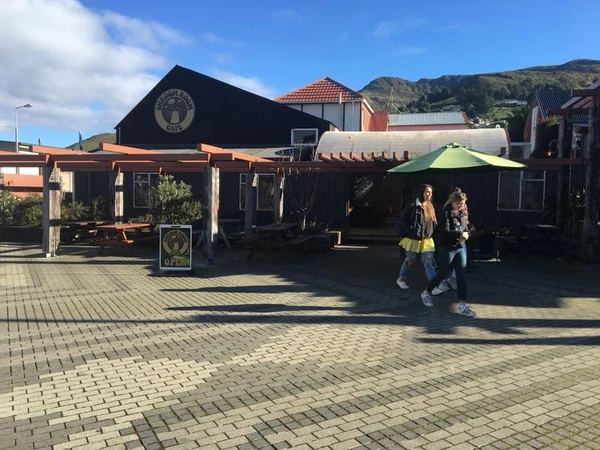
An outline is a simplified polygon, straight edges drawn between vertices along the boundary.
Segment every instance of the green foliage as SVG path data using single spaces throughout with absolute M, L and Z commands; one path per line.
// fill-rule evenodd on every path
M 96 221 L 101 220 L 105 218 L 104 209 L 106 201 L 103 196 L 97 196 L 99 197 L 92 198 L 89 210 L 90 219 Z
M 536 144 L 534 153 L 532 156 L 535 158 L 548 158 L 547 151 L 551 148 L 556 149 L 556 144 L 551 141 L 555 141 L 558 139 L 559 123 L 559 118 L 555 116 L 542 121 L 537 125 L 536 138 Z M 556 153 L 554 153 L 552 157 L 557 157 Z
M 103 142 L 110 143 L 116 143 L 116 133 L 103 133 L 96 135 L 90 137 L 82 141 L 83 147 L 83 151 L 88 151 L 95 150 L 99 148 L 99 144 Z M 79 151 L 79 143 L 77 142 L 67 147 L 67 148 Z
M 513 113 L 508 119 L 508 129 L 511 142 L 520 142 L 523 140 L 524 136 L 525 127 L 530 108 L 529 105 L 523 105 L 513 109 Z
M 18 200 L 14 209 L 13 224 L 19 226 L 41 226 L 43 217 L 42 206 L 42 197 L 32 195 Z
M 317 222 L 314 218 L 312 221 L 306 223 L 302 230 L 302 234 L 311 235 L 318 234 L 322 232 L 329 231 L 330 224 L 328 223 Z
M 14 212 L 18 199 L 9 191 L 4 189 L 0 189 L 0 225 L 8 225 L 12 224 L 13 220 Z
M 479 90 L 482 85 L 486 86 L 488 96 L 496 100 L 504 98 L 512 98 L 524 100 L 529 100 L 537 90 L 558 90 L 580 88 L 584 88 L 596 81 L 600 76 L 600 61 L 590 60 L 575 60 L 562 65 L 537 67 L 504 72 L 470 75 L 447 75 L 434 79 L 421 79 L 415 82 L 396 77 L 381 77 L 372 81 L 360 91 L 375 110 L 389 110 L 388 106 L 392 91 L 394 99 L 394 107 L 401 111 L 406 111 L 406 107 L 410 102 L 417 101 L 423 96 L 433 111 L 440 110 L 462 87 L 466 92 L 462 94 L 471 98 L 470 90 Z M 490 100 L 484 97 L 483 107 Z M 478 107 L 473 103 L 474 109 Z
M 150 209 L 151 223 L 158 224 L 191 224 L 201 218 L 201 205 L 200 201 L 194 200 L 191 187 L 182 181 L 177 182 L 171 174 L 166 176 L 160 176 L 157 185 L 153 187 L 151 192 Z
M 88 219 L 89 209 L 81 202 L 74 202 L 68 201 L 61 204 L 61 221 L 65 222 L 69 222 L 82 221 Z

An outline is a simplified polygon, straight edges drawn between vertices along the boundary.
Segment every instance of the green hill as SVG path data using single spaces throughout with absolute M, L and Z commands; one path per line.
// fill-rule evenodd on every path
M 83 147 L 83 151 L 89 151 L 98 149 L 101 142 L 116 143 L 116 133 L 100 133 L 102 134 L 95 135 L 83 140 L 82 139 Z M 77 142 L 65 148 L 67 148 L 75 150 L 79 150 L 79 143 Z
M 396 77 L 382 77 L 375 79 L 358 92 L 364 95 L 375 110 L 386 110 L 392 113 L 437 111 L 454 107 L 469 113 L 484 114 L 490 111 L 496 101 L 506 98 L 525 100 L 530 100 L 537 90 L 559 90 L 583 88 L 600 79 L 600 61 L 581 59 L 571 61 L 565 64 L 553 66 L 540 66 L 504 72 L 469 75 L 445 75 L 435 79 L 421 79 L 415 82 Z

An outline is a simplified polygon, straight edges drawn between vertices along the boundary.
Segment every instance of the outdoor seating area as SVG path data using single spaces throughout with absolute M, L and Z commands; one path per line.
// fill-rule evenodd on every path
M 142 242 L 150 240 L 154 240 L 158 237 L 155 233 L 155 228 L 152 224 L 146 223 L 125 223 L 121 224 L 100 225 L 96 229 L 102 233 L 102 238 L 92 241 L 92 244 L 99 246 L 99 255 L 103 254 L 105 247 L 110 246 L 120 246 L 124 248 L 127 255 L 129 256 L 131 247 Z
M 303 235 L 299 234 L 301 225 L 300 223 L 275 223 L 267 225 L 254 227 L 255 235 L 244 239 L 241 243 L 250 250 L 245 262 L 251 262 L 255 254 L 259 250 L 265 250 L 265 254 L 268 254 L 270 249 L 282 249 L 286 258 L 286 262 L 289 262 L 289 251 L 295 249 L 301 249 L 305 254 L 307 247 L 307 243 L 314 237 L 311 235 Z

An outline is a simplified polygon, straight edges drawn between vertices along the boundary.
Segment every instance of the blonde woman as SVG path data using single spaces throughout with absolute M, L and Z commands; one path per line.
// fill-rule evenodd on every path
M 432 201 L 433 187 L 425 183 L 419 187 L 418 197 L 405 208 L 402 213 L 400 219 L 400 224 L 404 235 L 399 244 L 405 251 L 406 255 L 397 279 L 397 285 L 403 289 L 408 289 L 407 279 L 409 270 L 415 263 L 419 256 L 424 266 L 427 278 L 430 280 L 436 276 L 436 272 L 434 259 L 435 245 L 432 237 L 437 226 L 435 210 Z
M 453 192 L 444 206 L 440 220 L 439 244 L 437 257 L 439 268 L 438 274 L 434 278 L 430 279 L 426 289 L 422 292 L 421 297 L 425 306 L 429 307 L 433 306 L 432 292 L 441 282 L 447 278 L 453 268 L 456 272 L 457 292 L 459 303 L 457 313 L 473 318 L 477 314 L 467 305 L 466 266 L 466 253 L 463 245 L 469 237 L 465 212 L 467 197 L 463 192 Z

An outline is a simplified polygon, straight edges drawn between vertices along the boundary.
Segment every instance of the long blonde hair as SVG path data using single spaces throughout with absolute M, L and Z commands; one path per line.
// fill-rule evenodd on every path
M 419 188 L 419 200 L 423 208 L 424 214 L 424 220 L 429 221 L 436 222 L 436 217 L 435 210 L 431 201 L 425 201 L 424 194 L 427 189 L 431 189 L 433 193 L 433 187 L 428 184 L 422 184 Z
M 450 204 L 451 204 L 463 201 L 467 202 L 467 196 L 464 192 L 460 191 L 456 191 L 452 193 L 451 193 L 448 199 L 444 205 L 444 208 Z

